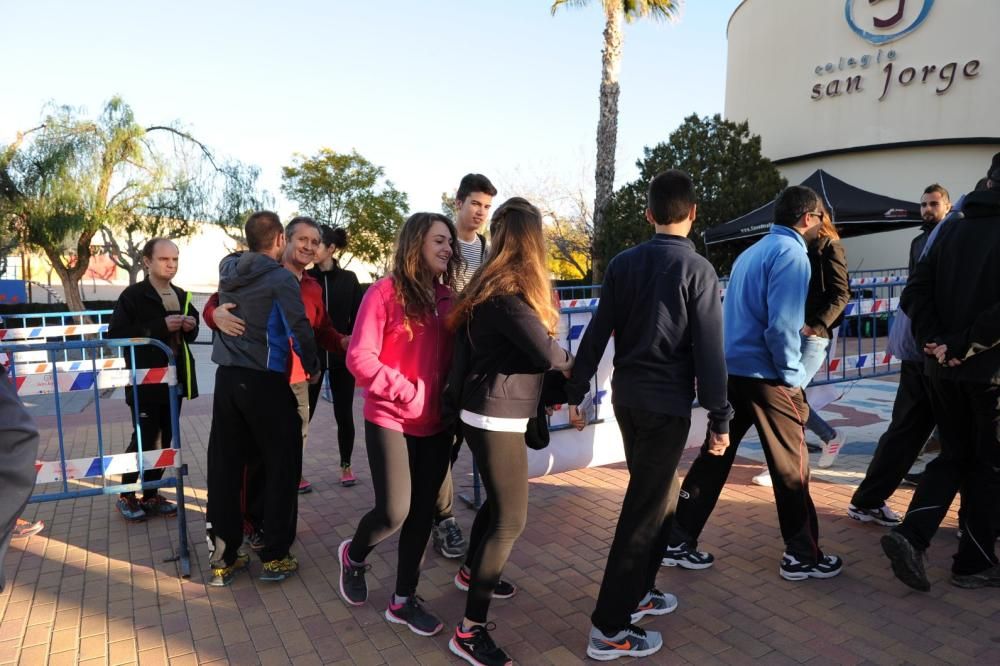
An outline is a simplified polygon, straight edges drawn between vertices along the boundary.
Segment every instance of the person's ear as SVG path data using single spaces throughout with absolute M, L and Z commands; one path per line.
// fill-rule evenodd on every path
M 692 224 L 695 222 L 697 215 L 697 204 L 692 204 L 690 215 L 690 221 Z
M 650 208 L 645 208 L 645 218 L 648 223 L 655 226 L 657 223 L 653 215 L 653 213 Z

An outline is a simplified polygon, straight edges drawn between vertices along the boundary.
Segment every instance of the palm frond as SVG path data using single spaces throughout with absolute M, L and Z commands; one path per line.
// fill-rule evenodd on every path
M 646 19 L 673 21 L 679 20 L 685 0 L 625 0 L 622 2 L 625 21 L 631 23 L 637 20 Z

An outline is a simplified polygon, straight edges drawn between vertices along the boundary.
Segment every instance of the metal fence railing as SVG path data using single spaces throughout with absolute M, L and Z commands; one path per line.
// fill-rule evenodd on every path
M 43 460 L 37 461 L 35 492 L 28 501 L 33 503 L 67 500 L 98 495 L 108 495 L 169 487 L 176 488 L 178 539 L 177 551 L 168 561 L 179 561 L 181 576 L 190 577 L 190 555 L 188 543 L 183 477 L 188 473 L 181 456 L 181 430 L 179 424 L 179 403 L 176 364 L 170 348 L 158 341 L 146 338 L 45 342 L 19 340 L 13 337 L 0 341 L 0 356 L 40 352 L 47 355 L 48 361 L 26 365 L 12 363 L 8 377 L 19 396 L 53 395 L 54 400 L 58 449 L 54 458 L 45 459 L 53 453 L 50 445 L 38 452 Z M 132 423 L 139 423 L 140 393 L 138 386 L 167 384 L 172 440 L 170 449 L 145 450 L 141 429 L 136 427 L 137 453 L 108 453 L 125 443 L 107 441 L 114 428 L 106 428 L 102 416 L 100 391 L 127 386 L 132 392 Z M 64 421 L 63 396 L 70 392 L 93 392 L 96 447 L 92 438 L 69 437 Z M 158 347 L 167 357 L 167 366 L 155 368 L 136 368 L 135 348 L 150 345 Z M 173 474 L 159 480 L 143 480 L 143 472 L 154 469 L 172 470 Z M 127 473 L 138 473 L 138 480 L 128 485 L 110 477 Z M 59 360 L 67 355 L 82 356 L 87 360 L 73 361 Z M 122 361 L 121 365 L 108 366 L 106 361 Z M 132 361 L 124 368 L 126 355 Z

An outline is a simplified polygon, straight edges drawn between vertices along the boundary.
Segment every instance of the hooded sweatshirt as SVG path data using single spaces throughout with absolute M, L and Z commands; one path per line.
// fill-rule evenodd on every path
M 445 320 L 452 305 L 453 293 L 447 286 L 435 284 L 436 308 L 434 313 L 404 325 L 404 310 L 396 297 L 392 277 L 385 277 L 372 284 L 363 297 L 346 358 L 346 365 L 364 391 L 364 418 L 378 426 L 419 437 L 435 435 L 444 429 L 441 413 L 441 395 L 452 358 L 453 334 L 446 329 Z
M 277 372 L 287 375 L 291 368 L 291 350 L 293 346 L 306 372 L 312 375 L 320 370 L 312 327 L 306 316 L 298 279 L 271 257 L 256 252 L 228 255 L 220 263 L 219 299 L 221 304 L 236 303 L 232 313 L 245 321 L 245 333 L 238 337 L 215 335 L 212 358 L 216 364 Z

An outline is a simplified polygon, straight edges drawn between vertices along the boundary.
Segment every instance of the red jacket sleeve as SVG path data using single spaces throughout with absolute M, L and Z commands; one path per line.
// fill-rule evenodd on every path
M 219 295 L 217 291 L 211 295 L 203 308 L 202 317 L 204 321 L 211 329 L 216 331 L 218 330 L 214 318 L 214 313 L 219 304 Z

